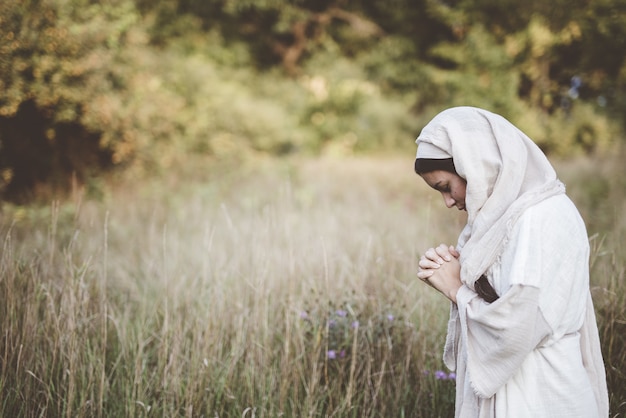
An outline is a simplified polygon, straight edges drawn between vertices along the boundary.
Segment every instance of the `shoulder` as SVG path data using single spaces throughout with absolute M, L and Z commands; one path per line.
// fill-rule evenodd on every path
M 569 229 L 571 231 L 586 232 L 584 222 L 578 210 L 575 205 L 567 195 L 561 194 L 547 199 L 526 209 L 517 222 L 516 228 L 524 227 L 526 225 L 531 225 L 535 227 L 539 227 L 545 230 L 557 230 L 563 228 Z
M 579 213 L 576 207 L 569 197 L 565 194 L 558 194 L 560 195 L 553 196 L 538 203 L 528 208 L 524 213 L 545 213 L 547 214 L 555 212 L 569 211 Z
M 508 279 L 510 284 L 516 283 L 541 287 L 546 287 L 552 278 L 564 283 L 583 273 L 588 260 L 589 243 L 586 228 L 580 214 L 571 200 L 565 195 L 558 195 L 550 198 L 525 210 L 512 229 L 501 256 L 502 266 L 505 275 L 511 275 Z
M 573 202 L 565 194 L 549 198 L 525 210 L 511 230 L 508 239 L 507 250 L 519 250 L 524 248 L 526 252 L 531 253 L 536 257 L 546 253 L 557 253 L 563 255 L 567 254 L 581 256 L 588 250 L 589 246 L 588 236 L 585 224 Z

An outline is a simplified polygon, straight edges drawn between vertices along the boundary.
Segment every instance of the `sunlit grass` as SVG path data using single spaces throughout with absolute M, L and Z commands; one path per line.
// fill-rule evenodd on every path
M 415 280 L 417 256 L 426 248 L 440 242 L 454 242 L 464 220 L 461 212 L 442 210 L 444 204 L 412 172 L 411 158 L 359 159 L 266 162 L 229 171 L 210 170 L 200 164 L 138 186 L 126 181 L 94 200 L 78 189 L 67 202 L 28 208 L 5 205 L 1 211 L 0 304 L 0 415 L 21 417 L 50 416 L 327 417 L 444 417 L 453 414 L 453 381 L 438 374 L 448 309 L 445 299 Z M 623 385 L 623 329 L 624 325 L 623 250 L 618 244 L 625 226 L 594 239 L 594 295 L 602 299 L 598 305 L 613 388 Z M 626 400 L 623 390 L 614 392 L 613 406 Z

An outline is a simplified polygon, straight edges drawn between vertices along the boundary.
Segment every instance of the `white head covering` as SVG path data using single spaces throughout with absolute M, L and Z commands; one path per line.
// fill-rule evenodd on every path
M 432 144 L 428 142 L 420 142 L 416 155 L 416 159 L 447 159 L 452 157 L 443 150 Z
M 468 213 L 468 221 L 459 238 L 458 249 L 461 253 L 461 280 L 473 289 L 474 282 L 494 263 L 502 251 L 512 227 L 525 209 L 549 197 L 565 192 L 565 187 L 557 178 L 556 173 L 544 154 L 531 139 L 503 117 L 482 109 L 471 107 L 454 107 L 439 113 L 422 131 L 417 139 L 417 158 L 452 158 L 458 175 L 467 181 L 465 205 Z

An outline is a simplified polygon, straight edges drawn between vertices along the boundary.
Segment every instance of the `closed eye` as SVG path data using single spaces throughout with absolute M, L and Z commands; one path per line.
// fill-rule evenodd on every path
M 450 193 L 451 191 L 450 185 L 448 181 L 441 180 L 432 185 L 431 187 L 441 193 Z

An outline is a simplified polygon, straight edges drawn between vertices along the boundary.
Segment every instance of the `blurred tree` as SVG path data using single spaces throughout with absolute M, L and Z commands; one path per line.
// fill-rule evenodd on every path
M 159 25 L 153 33 L 153 39 L 157 44 L 174 34 L 183 34 L 180 22 L 187 22 L 191 15 L 201 20 L 200 27 L 204 30 L 218 29 L 224 36 L 226 42 L 246 41 L 259 68 L 267 68 L 279 64 L 289 76 L 295 76 L 300 72 L 302 59 L 315 53 L 316 49 L 322 48 L 327 37 L 336 37 L 345 40 L 351 37 L 356 42 L 363 39 L 380 37 L 384 32 L 375 21 L 360 13 L 343 6 L 344 2 L 332 0 L 319 1 L 309 0 L 292 1 L 286 0 L 262 0 L 258 1 L 242 0 L 161 0 L 157 2 L 138 1 L 140 10 L 147 15 L 154 14 Z M 348 33 L 340 29 L 345 26 L 350 29 Z
M 623 54 L 626 23 L 625 4 L 623 0 L 531 0 L 521 3 L 515 0 L 371 0 L 261 0 L 161 0 L 156 3 L 139 0 L 142 10 L 166 10 L 170 20 L 174 21 L 185 15 L 192 15 L 201 19 L 203 28 L 219 28 L 226 40 L 241 39 L 248 44 L 258 66 L 266 68 L 279 64 L 292 76 L 300 72 L 303 60 L 329 47 L 329 43 L 341 50 L 345 57 L 360 58 L 371 77 L 386 87 L 401 89 L 411 88 L 433 92 L 437 89 L 423 81 L 424 64 L 431 64 L 446 71 L 456 66 L 441 54 L 432 54 L 433 47 L 442 43 L 463 45 L 470 27 L 480 25 L 494 38 L 494 45 L 507 45 L 507 53 L 513 57 L 513 64 L 523 67 L 518 79 L 519 93 L 530 105 L 551 113 L 560 106 L 562 97 L 573 76 L 583 77 L 582 94 L 599 96 L 605 91 L 603 99 L 618 103 L 623 94 L 609 94 L 621 85 L 615 83 L 625 62 Z
M 447 6 L 435 0 L 439 9 L 450 9 L 465 16 L 465 22 L 481 23 L 499 42 L 507 41 L 509 49 L 524 68 L 520 86 L 520 94 L 530 100 L 532 106 L 538 106 L 551 112 L 560 106 L 561 99 L 570 87 L 572 77 L 577 77 L 581 80 L 580 98 L 589 99 L 606 107 L 621 118 L 625 116 L 624 105 L 626 95 L 619 75 L 626 63 L 626 56 L 623 52 L 626 48 L 626 3 L 622 0 L 556 0 L 552 1 L 532 0 L 521 2 L 514 0 L 466 0 L 447 2 Z
M 571 44 L 581 38 L 580 26 L 573 22 L 558 31 L 553 30 L 540 15 L 535 15 L 521 31 L 503 34 L 488 30 L 485 25 L 478 23 L 467 25 L 464 21 L 464 14 L 449 6 L 437 3 L 432 11 L 443 21 L 458 25 L 457 38 L 450 41 L 440 42 L 431 48 L 428 70 L 421 73 L 430 89 L 418 89 L 419 108 L 435 112 L 444 107 L 459 105 L 472 105 L 486 108 L 504 115 L 528 134 L 547 152 L 564 155 L 604 148 L 611 140 L 615 127 L 608 118 L 586 103 L 566 104 L 559 99 L 562 92 L 557 81 L 553 79 L 552 66 L 556 64 L 553 53 L 556 48 Z M 574 78 L 572 87 L 569 92 L 574 100 L 581 82 L 578 78 Z
M 44 183 L 65 186 L 71 177 L 80 179 L 109 166 L 168 167 L 177 153 L 196 152 L 223 155 L 242 149 L 278 154 L 304 148 L 318 150 L 340 137 L 355 150 L 397 145 L 407 132 L 418 129 L 415 122 L 444 107 L 459 104 L 483 105 L 527 126 L 545 149 L 565 154 L 576 149 L 590 150 L 613 132 L 607 113 L 626 119 L 626 3 L 622 0 L 527 0 L 261 0 L 27 0 L 16 2 L 0 1 L 0 194 L 8 198 Z M 325 97 L 319 98 L 319 85 L 327 89 Z
M 490 109 L 498 113 L 509 115 L 515 115 L 521 111 L 522 103 L 518 95 L 521 72 L 503 46 L 497 43 L 493 36 L 481 25 L 475 25 L 467 29 L 462 42 L 451 42 L 441 43 L 431 48 L 430 54 L 438 61 L 445 61 L 449 63 L 449 69 L 442 69 L 431 65 L 427 74 L 432 84 L 439 87 L 430 94 L 419 97 L 423 104 L 464 105 L 470 104 Z
M 581 38 L 581 28 L 574 22 L 557 32 L 552 30 L 543 17 L 537 15 L 533 17 L 524 29 L 516 33 L 509 34 L 506 38 L 506 46 L 509 53 L 517 62 L 526 83 L 527 87 L 520 91 L 520 95 L 527 98 L 531 107 L 541 109 L 547 112 L 552 112 L 556 106 L 560 105 L 558 98 L 561 93 L 558 81 L 552 79 L 552 68 L 557 62 L 553 53 L 559 47 L 569 45 Z
M 626 2 L 622 0 L 595 0 L 587 2 L 586 6 L 575 10 L 573 19 L 581 28 L 581 37 L 571 44 L 561 46 L 555 50 L 555 57 L 561 72 L 554 75 L 554 79 L 560 79 L 564 85 L 569 83 L 572 76 L 579 76 L 581 80 L 580 98 L 594 102 L 607 110 L 626 125 L 626 53 Z
M 128 121 L 116 104 L 125 101 L 126 87 L 132 74 L 123 64 L 133 43 L 141 43 L 141 33 L 137 32 L 138 16 L 130 0 L 113 0 L 96 3 L 86 0 L 49 1 L 45 0 L 28 0 L 23 2 L 0 2 L 0 115 L 0 191 L 7 197 L 15 197 L 25 190 L 31 190 L 45 183 L 64 188 L 72 177 L 82 178 L 112 164 L 123 162 L 129 151 L 127 145 L 132 132 L 124 127 Z

